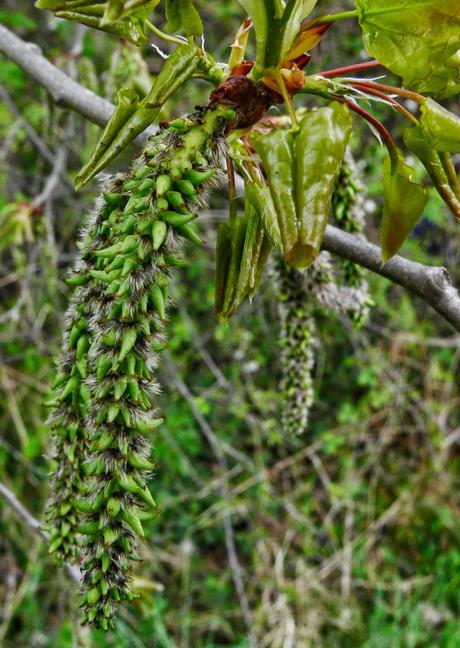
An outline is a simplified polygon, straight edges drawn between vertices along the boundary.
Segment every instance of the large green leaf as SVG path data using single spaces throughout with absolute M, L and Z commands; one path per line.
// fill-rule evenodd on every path
M 405 87 L 440 98 L 455 94 L 460 88 L 460 1 L 454 0 L 356 0 L 365 48 L 369 54 L 377 59 L 390 70 L 402 77 Z
M 301 25 L 302 20 L 311 13 L 316 4 L 317 0 L 289 0 L 285 5 L 279 0 L 240 0 L 240 3 L 246 11 L 253 22 L 256 39 L 256 63 L 259 70 L 279 65 L 292 45 Z
M 384 191 L 384 207 L 381 234 L 382 262 L 386 263 L 400 248 L 420 218 L 426 205 L 427 197 L 426 192 L 422 186 L 415 181 L 415 169 L 406 164 L 402 155 L 398 152 L 392 161 L 388 155 L 384 164 L 384 177 L 383 181 Z
M 345 153 L 352 128 L 352 122 L 350 112 L 344 104 L 334 102 L 332 105 L 306 114 L 302 120 L 296 142 L 295 170 L 296 180 L 296 192 L 295 196 L 298 224 L 298 240 L 292 251 L 293 264 L 297 267 L 304 267 L 312 262 L 319 252 L 329 215 L 333 190 Z

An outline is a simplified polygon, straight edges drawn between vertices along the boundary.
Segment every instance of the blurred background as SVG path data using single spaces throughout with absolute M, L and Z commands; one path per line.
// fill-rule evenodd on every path
M 201 227 L 207 245 L 193 252 L 193 263 L 175 281 L 169 327 L 171 348 L 160 369 L 161 405 L 167 418 L 154 442 L 158 468 L 151 488 L 162 514 L 151 523 L 135 578 L 141 597 L 124 608 L 109 633 L 79 627 L 77 586 L 48 556 L 46 544 L 0 495 L 0 646 L 61 648 L 77 646 L 187 648 L 247 647 L 292 648 L 457 648 L 460 644 L 460 393 L 459 384 L 460 338 L 420 300 L 379 277 L 368 275 L 373 304 L 368 321 L 358 330 L 347 318 L 322 308 L 314 308 L 318 337 L 314 375 L 315 400 L 307 430 L 300 437 L 284 433 L 280 420 L 281 403 L 278 292 L 270 272 L 252 303 L 245 303 L 229 325 L 216 324 L 213 313 L 215 221 L 204 214 Z M 52 357 L 59 351 L 63 316 L 71 290 L 63 282 L 76 255 L 77 234 L 99 189 L 97 181 L 77 194 L 72 180 L 94 146 L 101 129 L 57 105 L 13 63 L 0 56 L 0 480 L 37 520 L 41 518 L 47 496 L 50 443 L 43 404 L 53 372 Z M 0 22 L 26 40 L 36 43 L 54 64 L 111 102 L 122 85 L 146 93 L 162 61 L 152 46 L 139 49 L 34 9 L 29 0 L 2 0 Z M 460 229 L 433 191 L 424 217 L 402 252 L 426 264 L 445 265 L 460 286 Z M 364 176 L 367 237 L 376 242 L 381 210 L 381 163 L 385 154 L 369 130 L 357 120 L 352 149 Z M 309 70 L 319 70 L 367 59 L 354 21 L 337 22 L 314 54 Z M 197 0 L 205 16 L 207 49 L 222 60 L 244 13 L 237 2 Z M 208 97 L 210 88 L 201 82 L 189 82 L 182 94 L 165 108 L 164 119 L 188 110 Z M 372 107 L 399 141 L 402 120 L 383 105 Z M 323 12 L 350 9 L 353 3 L 320 1 Z M 211 195 L 212 210 L 226 210 L 224 191 Z M 113 168 L 129 165 L 128 153 Z M 449 108 L 458 114 L 460 106 L 451 101 Z

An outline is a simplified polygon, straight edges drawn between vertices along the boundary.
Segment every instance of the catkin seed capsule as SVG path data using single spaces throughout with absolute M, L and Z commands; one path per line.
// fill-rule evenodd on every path
M 202 240 L 194 230 L 191 225 L 187 224 L 177 225 L 175 228 L 178 234 L 196 244 L 200 245 L 204 242 Z
M 155 202 L 155 208 L 157 212 L 162 213 L 168 210 L 169 208 L 169 204 L 167 199 L 165 198 L 158 198 Z
M 177 191 L 170 191 L 166 193 L 166 197 L 169 203 L 173 208 L 173 210 L 181 210 L 186 208 L 185 202 L 181 193 Z
M 161 174 L 157 176 L 155 183 L 156 191 L 158 197 L 164 196 L 172 187 L 172 180 L 170 176 L 165 174 Z
M 193 184 L 187 180 L 179 180 L 176 184 L 178 190 L 181 194 L 190 198 L 195 198 L 196 196 L 196 192 L 195 188 Z
M 184 179 L 187 180 L 195 187 L 199 186 L 208 180 L 215 175 L 216 171 L 213 167 L 204 171 L 201 171 L 193 169 L 189 171 L 186 175 Z
M 167 233 L 167 226 L 165 222 L 161 221 L 154 221 L 152 225 L 152 248 L 156 251 L 161 247 L 166 239 Z
M 190 212 L 182 214 L 176 212 L 168 211 L 163 214 L 163 219 L 168 223 L 173 226 L 182 225 L 187 223 L 197 217 L 197 215 Z

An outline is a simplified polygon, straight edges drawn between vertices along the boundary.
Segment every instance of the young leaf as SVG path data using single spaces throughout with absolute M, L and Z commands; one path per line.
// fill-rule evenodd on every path
M 215 310 L 217 318 L 222 321 L 228 321 L 244 299 L 253 295 L 262 277 L 272 246 L 266 234 L 260 215 L 258 201 L 254 202 L 255 194 L 252 189 L 254 185 L 247 183 L 245 193 L 245 214 L 219 226 L 216 255 Z
M 117 100 L 118 98 L 117 106 L 98 141 L 93 153 L 83 168 L 76 177 L 76 187 L 79 188 L 84 184 L 97 172 L 98 162 L 106 152 L 117 136 L 133 114 L 135 113 L 139 106 L 138 95 L 134 90 L 122 89 L 118 91 Z
M 128 16 L 143 20 L 148 17 L 159 3 L 161 0 L 108 0 L 103 19 L 104 24 L 109 24 L 118 20 L 120 20 Z
M 253 22 L 256 39 L 256 64 L 259 69 L 278 66 L 281 62 L 292 45 L 300 28 L 302 20 L 313 10 L 317 0 L 291 0 L 286 5 L 279 0 L 240 0 L 240 3 L 246 11 Z
M 327 222 L 335 180 L 340 168 L 351 131 L 351 119 L 348 109 L 342 104 L 335 103 L 330 106 L 307 114 L 300 122 L 298 132 L 279 129 L 268 134 L 254 134 L 251 138 L 251 143 L 262 160 L 272 199 L 275 206 L 283 253 L 287 263 L 299 269 L 303 269 L 311 263 L 318 254 Z
M 105 167 L 142 132 L 154 122 L 162 106 L 187 79 L 191 77 L 198 66 L 200 61 L 197 48 L 193 45 L 185 44 L 176 48 L 168 58 L 157 77 L 149 94 L 142 102 L 138 103 L 135 93 L 129 90 L 122 90 L 119 94 L 119 104 L 102 135 L 91 158 L 80 171 L 76 179 L 76 187 L 80 188 Z
M 167 30 L 172 33 L 177 32 L 181 32 L 188 36 L 196 35 L 200 37 L 203 33 L 203 25 L 200 15 L 195 6 L 194 0 L 166 0 L 165 9 L 167 24 Z
M 448 167 L 446 172 L 446 160 L 442 158 L 448 153 L 439 153 L 433 149 L 431 142 L 427 140 L 426 132 L 420 127 L 415 127 L 404 130 L 404 141 L 409 150 L 413 152 L 419 159 L 425 167 L 436 189 L 455 217 L 460 220 L 460 194 L 459 183 L 454 170 L 451 178 L 449 173 L 452 170 Z
M 123 0 L 110 0 L 110 2 L 100 3 L 89 1 L 76 2 L 72 0 L 39 0 L 35 3 L 38 8 L 52 10 L 57 17 L 80 23 L 93 28 L 114 34 L 131 42 L 136 45 L 140 45 L 148 40 L 144 32 L 139 18 L 144 16 L 137 16 L 135 11 L 125 13 Z M 148 5 L 148 14 L 157 3 L 157 0 L 152 0 Z
M 421 116 L 420 123 L 427 139 L 436 151 L 443 151 L 453 153 L 460 153 L 460 118 L 433 100 L 429 98 L 423 104 L 421 108 Z
M 271 196 L 275 207 L 283 252 L 288 262 L 291 257 L 291 252 L 297 241 L 296 208 L 294 193 L 294 177 L 293 173 L 294 163 L 294 145 L 292 131 L 277 129 L 268 134 L 254 133 L 251 138 L 251 143 L 262 160 Z
M 318 24 L 314 19 L 303 24 L 294 41 L 291 47 L 284 56 L 286 62 L 293 60 L 304 53 L 314 48 L 320 41 L 329 28 L 331 27 L 332 23 Z
M 365 48 L 370 55 L 374 57 L 394 73 L 402 77 L 404 85 L 408 88 L 440 98 L 454 95 L 460 88 L 460 5 L 458 1 L 444 0 L 356 0 Z
M 164 64 L 152 87 L 152 88 L 145 101 L 148 108 L 161 107 L 174 93 L 184 82 L 190 78 L 196 70 L 200 62 L 199 51 L 194 45 L 185 44 L 179 46 L 173 51 Z
M 296 137 L 295 171 L 296 193 L 295 197 L 298 226 L 298 236 L 296 244 L 291 251 L 290 263 L 300 269 L 310 264 L 316 257 L 319 252 L 328 219 L 334 186 L 344 157 L 352 126 L 350 112 L 345 105 L 334 102 L 331 106 L 307 113 L 300 123 L 300 130 Z
M 282 36 L 280 40 L 280 46 L 277 60 L 275 65 L 279 64 L 286 58 L 299 32 L 303 20 L 309 15 L 316 5 L 317 0 L 294 0 L 286 4 L 283 16 Z M 313 46 L 309 46 L 302 50 L 301 54 Z M 267 43 L 270 49 L 271 44 Z M 290 57 L 295 59 L 295 56 Z
M 280 229 L 278 223 L 276 211 L 274 206 L 269 187 L 261 182 L 249 182 L 245 184 L 245 199 L 247 198 L 258 213 L 260 217 L 266 233 L 273 246 L 278 250 L 282 252 L 282 245 Z
M 425 189 L 415 181 L 415 170 L 406 163 L 398 151 L 396 158 L 392 160 L 389 155 L 385 160 L 383 184 L 385 200 L 381 228 L 382 263 L 386 263 L 392 256 L 396 254 L 420 218 L 426 205 L 427 197 Z

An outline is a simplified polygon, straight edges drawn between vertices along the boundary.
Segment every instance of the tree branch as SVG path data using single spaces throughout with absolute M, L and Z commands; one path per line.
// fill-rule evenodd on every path
M 11 507 L 27 526 L 30 529 L 36 534 L 40 536 L 47 541 L 49 536 L 47 532 L 42 529 L 40 524 L 22 504 L 17 498 L 15 494 L 4 484 L 0 481 L 0 493 L 10 505 Z M 63 565 L 67 573 L 72 580 L 79 584 L 80 584 L 80 571 L 77 567 L 67 564 Z
M 327 226 L 322 248 L 343 258 L 358 264 L 376 273 L 409 290 L 419 296 L 453 326 L 456 330 L 460 332 L 460 297 L 457 290 L 452 284 L 448 271 L 442 267 L 426 266 L 397 255 L 382 267 L 380 249 L 364 239 L 345 232 L 333 226 Z
M 460 331 L 460 298 L 457 291 L 453 286 L 449 274 L 445 268 L 432 267 L 413 262 L 399 256 L 394 257 L 382 267 L 380 252 L 378 247 L 361 238 L 342 231 L 332 226 L 327 226 L 322 248 L 336 255 L 356 263 L 398 284 L 416 294 L 435 310 L 458 331 Z M 74 110 L 95 123 L 102 125 L 106 124 L 114 108 L 112 104 L 71 79 L 43 57 L 38 47 L 24 41 L 0 24 L 0 51 L 13 60 L 47 90 L 56 102 Z M 156 129 L 152 128 L 137 139 L 142 144 Z
M 40 48 L 35 44 L 24 41 L 4 26 L 0 24 L 0 51 L 12 60 L 48 91 L 56 104 L 70 108 L 93 122 L 102 126 L 106 125 L 114 109 L 114 105 L 109 101 L 100 97 L 96 94 L 75 81 L 46 59 L 43 55 Z M 153 126 L 141 136 L 138 141 L 145 142 L 149 136 L 157 131 Z

